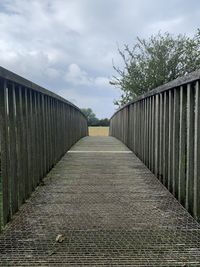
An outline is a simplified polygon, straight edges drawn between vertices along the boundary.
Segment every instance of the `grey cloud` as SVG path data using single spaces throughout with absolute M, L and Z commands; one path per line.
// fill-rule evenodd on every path
M 198 0 L 185 1 L 179 0 L 100 0 L 21 0 L 1 0 L 0 5 L 0 51 L 1 65 L 42 85 L 62 95 L 81 107 L 92 107 L 99 117 L 110 116 L 114 110 L 113 100 L 119 97 L 120 91 L 110 86 L 108 82 L 114 72 L 112 68 L 112 59 L 118 66 L 122 63 L 117 51 L 117 45 L 122 47 L 124 43 L 133 44 L 137 35 L 145 37 L 160 30 L 176 33 L 183 33 L 192 34 L 199 25 L 200 4 Z

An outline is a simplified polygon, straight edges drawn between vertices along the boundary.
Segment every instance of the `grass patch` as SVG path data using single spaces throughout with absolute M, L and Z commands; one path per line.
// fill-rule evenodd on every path
M 97 126 L 98 127 L 94 126 L 90 126 L 89 129 L 89 136 L 108 136 L 109 134 L 109 127 Z

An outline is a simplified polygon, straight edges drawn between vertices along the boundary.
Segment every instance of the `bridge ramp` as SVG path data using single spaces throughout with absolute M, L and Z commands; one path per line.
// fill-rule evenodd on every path
M 44 180 L 44 184 L 39 186 L 14 217 L 0 236 L 0 266 L 200 266 L 200 226 L 156 178 L 130 150 L 114 137 L 85 137 L 78 142 L 61 160 L 51 171 Z M 63 243 L 56 242 L 56 238 L 60 233 L 64 238 Z

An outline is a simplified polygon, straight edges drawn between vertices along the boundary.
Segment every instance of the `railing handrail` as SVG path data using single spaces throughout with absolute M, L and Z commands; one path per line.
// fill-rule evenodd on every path
M 197 70 L 177 78 L 169 82 L 159 86 L 154 89 L 150 90 L 144 94 L 141 95 L 137 97 L 133 100 L 129 101 L 129 102 L 118 109 L 115 112 L 111 117 L 110 120 L 121 110 L 130 105 L 144 99 L 149 97 L 172 89 L 177 87 L 182 86 L 186 84 L 194 82 L 198 80 L 200 80 L 200 69 Z
M 36 187 L 52 168 L 71 147 L 75 142 L 88 135 L 88 126 L 87 119 L 83 112 L 75 105 L 54 93 L 10 71 L 0 67 L 0 147 L 1 152 L 0 165 L 1 176 L 0 183 L 0 231 L 13 216 L 17 212 L 19 208 L 31 194 Z
M 199 186 L 200 182 L 200 86 L 200 69 L 189 74 L 158 87 L 151 91 L 130 102 L 118 110 L 111 119 L 110 124 L 110 135 L 116 137 L 124 143 L 135 153 L 179 201 L 200 223 L 200 190 Z
M 53 92 L 48 90 L 43 87 L 40 86 L 35 83 L 31 82 L 30 80 L 26 79 L 21 76 L 10 71 L 0 66 L 0 78 L 2 78 L 15 83 L 18 84 L 20 85 L 18 86 L 23 86 L 36 91 L 45 95 L 52 97 L 69 105 L 80 111 L 84 116 L 87 119 L 86 115 L 75 105 L 71 102 Z

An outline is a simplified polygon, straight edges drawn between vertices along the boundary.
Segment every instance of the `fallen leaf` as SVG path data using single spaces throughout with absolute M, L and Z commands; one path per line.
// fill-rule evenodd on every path
M 58 234 L 56 238 L 56 242 L 62 243 L 65 239 L 65 238 L 62 234 Z

